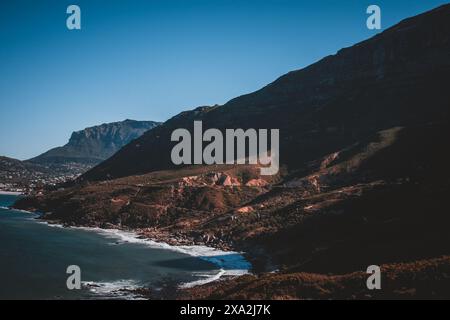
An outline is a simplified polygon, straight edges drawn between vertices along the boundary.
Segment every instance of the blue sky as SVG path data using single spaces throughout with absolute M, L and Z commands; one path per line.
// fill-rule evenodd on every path
M 382 25 L 384 29 L 407 17 L 426 11 L 446 2 L 429 0 L 364 1 L 350 0 L 332 1 L 234 0 L 146 0 L 17 0 L 0 2 L 0 155 L 23 159 L 33 157 L 53 147 L 65 144 L 73 131 L 94 125 L 127 119 L 164 121 L 182 111 L 201 105 L 222 104 L 236 96 L 256 90 L 289 71 L 302 68 L 342 48 L 373 36 L 377 32 L 366 29 L 366 8 L 371 4 L 378 4 L 382 10 Z M 71 31 L 66 28 L 66 7 L 71 4 L 80 5 L 82 13 L 82 30 Z

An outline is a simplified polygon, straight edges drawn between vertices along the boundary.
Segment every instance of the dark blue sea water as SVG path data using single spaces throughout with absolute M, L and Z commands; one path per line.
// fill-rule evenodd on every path
M 168 282 L 180 284 L 196 282 L 200 283 L 216 278 L 225 273 L 240 273 L 249 266 L 239 254 L 218 254 L 206 248 L 192 248 L 186 247 L 175 250 L 168 246 L 160 248 L 158 244 L 137 239 L 133 235 L 117 231 L 90 230 L 75 228 L 66 228 L 51 226 L 36 219 L 36 215 L 18 211 L 5 209 L 16 200 L 18 196 L 0 195 L 0 224 L 0 299 L 86 299 L 119 298 L 137 298 L 139 297 L 119 289 L 147 286 L 157 289 L 163 284 Z M 66 284 L 67 277 L 66 270 L 69 265 L 78 265 L 81 269 L 81 278 L 83 285 L 81 290 L 68 290 Z

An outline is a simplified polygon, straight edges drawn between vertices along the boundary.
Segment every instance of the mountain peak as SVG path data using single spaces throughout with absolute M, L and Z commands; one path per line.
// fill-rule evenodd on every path
M 106 123 L 96 126 L 89 127 L 82 130 L 73 132 L 67 144 L 62 147 L 54 148 L 35 158 L 29 160 L 30 162 L 39 163 L 51 163 L 80 162 L 90 164 L 96 164 L 108 158 L 129 142 L 137 138 L 147 131 L 159 125 L 161 123 L 150 121 L 139 121 L 127 119 L 123 121 L 110 123 Z

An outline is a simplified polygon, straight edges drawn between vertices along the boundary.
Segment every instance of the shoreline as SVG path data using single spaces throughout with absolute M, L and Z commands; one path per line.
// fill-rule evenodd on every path
M 94 232 L 118 240 L 122 243 L 135 243 L 142 244 L 154 249 L 159 249 L 168 250 L 180 253 L 206 261 L 217 267 L 220 271 L 216 274 L 210 275 L 204 275 L 204 279 L 200 279 L 180 284 L 177 286 L 181 289 L 189 288 L 217 281 L 224 277 L 237 277 L 251 273 L 252 265 L 244 256 L 244 252 L 227 251 L 204 245 L 175 245 L 160 241 L 152 238 L 144 237 L 136 231 L 132 230 L 113 229 L 109 229 L 97 227 L 75 226 L 65 226 L 59 223 L 55 223 L 40 219 L 36 219 L 40 222 L 46 224 L 50 227 L 54 227 L 83 230 L 90 232 Z
M 75 229 L 93 232 L 118 240 L 122 243 L 139 243 L 155 249 L 171 250 L 180 253 L 206 261 L 217 267 L 219 271 L 215 274 L 209 275 L 198 275 L 205 278 L 178 284 L 178 289 L 186 289 L 218 281 L 224 278 L 233 278 L 248 274 L 252 274 L 253 265 L 247 259 L 244 252 L 238 252 L 230 250 L 225 250 L 210 246 L 204 245 L 198 245 L 176 244 L 165 242 L 159 239 L 146 236 L 141 230 L 137 230 L 113 228 L 105 228 L 89 226 L 75 225 L 65 225 L 59 221 L 42 219 L 42 216 L 34 217 L 37 223 L 45 224 L 49 227 L 60 228 Z M 38 213 L 26 210 L 22 210 L 12 207 L 6 209 L 31 214 L 36 214 Z

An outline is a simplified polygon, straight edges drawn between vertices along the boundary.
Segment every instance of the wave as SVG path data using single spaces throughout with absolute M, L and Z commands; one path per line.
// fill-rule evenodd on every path
M 0 210 L 1 209 L 12 211 L 23 213 L 31 214 L 35 214 L 35 213 L 30 211 L 19 209 L 14 208 L 12 207 L 0 206 Z
M 45 221 L 37 220 L 38 223 L 47 225 L 48 227 L 55 228 L 59 228 L 64 229 L 65 227 L 63 225 L 59 224 L 49 223 Z
M 178 286 L 183 289 L 186 288 L 191 288 L 197 286 L 202 285 L 219 280 L 221 277 L 227 274 L 226 270 L 221 269 L 218 273 L 214 275 L 204 274 L 195 273 L 194 275 L 199 277 L 203 277 L 203 279 L 193 281 L 184 283 L 182 283 L 182 284 Z
M 116 240 L 113 244 L 128 243 L 135 243 L 145 245 L 155 249 L 162 249 L 169 250 L 185 254 L 211 263 L 221 270 L 216 274 L 192 274 L 196 276 L 204 277 L 204 279 L 197 280 L 190 282 L 180 284 L 180 288 L 188 288 L 219 280 L 222 276 L 240 276 L 249 273 L 252 266 L 243 256 L 242 253 L 231 251 L 225 251 L 210 247 L 199 245 L 187 246 L 183 245 L 177 246 L 172 245 L 162 242 L 158 242 L 148 239 L 140 237 L 137 233 L 129 231 L 125 231 L 117 229 L 104 229 L 96 227 L 66 227 L 60 224 L 55 224 L 44 221 L 37 221 L 43 223 L 50 227 L 75 229 L 98 233 L 106 237 Z
M 127 243 L 137 243 L 144 244 L 153 248 L 171 250 L 204 260 L 217 266 L 220 270 L 217 274 L 207 275 L 201 275 L 205 279 L 196 280 L 191 282 L 183 283 L 179 286 L 182 288 L 188 288 L 208 283 L 219 280 L 223 276 L 240 276 L 248 273 L 251 268 L 251 264 L 245 259 L 241 253 L 230 251 L 225 251 L 210 247 L 198 245 L 188 246 L 174 246 L 166 243 L 153 241 L 153 240 L 141 238 L 135 233 L 116 229 L 107 229 L 95 228 L 77 227 L 86 230 L 95 230 L 95 231 Z M 198 274 L 193 274 L 194 276 L 198 276 Z
M 132 280 L 117 280 L 119 281 L 106 282 L 102 282 L 86 281 L 82 282 L 82 288 L 86 289 L 98 299 L 104 298 L 105 299 L 118 299 L 135 300 L 144 299 L 144 297 L 140 295 L 132 292 L 142 287 L 136 281 Z
M 217 266 L 225 271 L 227 275 L 239 275 L 248 273 L 251 268 L 251 264 L 240 253 L 232 251 L 225 251 L 210 247 L 198 245 L 188 246 L 174 246 L 166 243 L 153 241 L 154 240 L 142 238 L 137 234 L 133 232 L 114 229 L 108 229 L 85 227 L 73 227 L 73 228 L 96 232 L 108 237 L 119 240 L 123 243 L 137 243 L 146 245 L 156 249 L 163 249 L 175 251 L 181 253 L 207 261 Z

